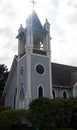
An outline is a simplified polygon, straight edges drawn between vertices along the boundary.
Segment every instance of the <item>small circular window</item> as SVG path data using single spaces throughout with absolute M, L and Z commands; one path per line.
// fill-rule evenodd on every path
M 44 73 L 44 69 L 43 65 L 39 64 L 36 66 L 36 72 L 39 74 L 43 74 Z

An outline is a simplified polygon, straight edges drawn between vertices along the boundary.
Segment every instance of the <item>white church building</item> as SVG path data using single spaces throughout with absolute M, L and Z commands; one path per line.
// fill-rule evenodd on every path
M 17 34 L 18 42 L 18 55 L 15 55 L 8 78 L 4 91 L 5 101 L 5 106 L 9 106 L 14 109 L 22 109 L 20 108 L 28 109 L 29 105 L 30 102 L 38 98 L 43 97 L 54 98 L 58 97 L 62 97 L 66 98 L 73 97 L 77 96 L 77 67 L 73 67 L 64 65 L 57 64 L 55 63 L 51 63 L 51 56 L 50 37 L 50 25 L 47 19 L 43 27 L 35 11 L 33 10 L 32 14 L 30 15 L 26 21 L 26 26 L 24 29 L 21 25 L 18 31 L 18 36 Z

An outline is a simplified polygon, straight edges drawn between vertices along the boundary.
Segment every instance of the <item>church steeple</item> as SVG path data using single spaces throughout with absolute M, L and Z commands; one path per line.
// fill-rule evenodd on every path
M 48 55 L 47 50 L 50 50 L 49 45 L 46 44 L 50 44 L 49 39 L 50 33 L 49 28 L 50 30 L 49 22 L 48 24 L 46 20 L 46 22 L 44 26 L 44 28 L 42 25 L 35 11 L 33 10 L 32 14 L 30 16 L 27 20 L 26 23 L 27 37 L 26 45 L 30 45 L 32 49 L 32 52 L 35 53 L 44 55 Z
M 24 99 L 23 101 L 19 101 L 19 96 L 17 101 L 18 105 L 18 108 L 23 107 L 28 108 L 30 101 L 31 101 L 37 98 L 42 97 L 52 97 L 51 74 L 51 65 L 50 52 L 51 54 L 50 47 L 50 25 L 47 19 L 43 27 L 39 19 L 39 18 L 34 10 L 33 11 L 31 15 L 30 15 L 26 21 L 26 28 L 23 28 L 22 25 L 20 27 L 18 31 L 18 37 L 17 35 L 18 41 L 18 54 L 19 58 L 18 62 L 17 75 L 18 76 L 17 79 L 18 92 L 22 92 L 20 91 L 23 84 L 24 95 L 25 93 Z M 23 104 L 23 106 L 20 105 Z M 26 103 L 26 107 L 25 105 Z
M 22 26 L 22 24 L 18 31 L 18 35 L 17 37 L 19 42 L 18 43 L 18 55 L 22 56 L 23 54 L 28 52 L 28 50 L 32 53 L 34 53 L 44 55 L 48 55 L 49 57 L 50 53 L 50 25 L 47 19 L 46 20 L 46 21 L 44 25 L 43 27 L 35 11 L 33 10 L 32 14 L 30 15 L 26 21 L 26 26 L 25 30 Z

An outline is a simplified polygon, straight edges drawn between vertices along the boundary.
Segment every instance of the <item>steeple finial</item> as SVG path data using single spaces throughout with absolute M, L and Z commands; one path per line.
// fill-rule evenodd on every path
M 33 0 L 31 1 L 33 4 L 33 11 L 34 9 L 34 5 L 37 3 Z

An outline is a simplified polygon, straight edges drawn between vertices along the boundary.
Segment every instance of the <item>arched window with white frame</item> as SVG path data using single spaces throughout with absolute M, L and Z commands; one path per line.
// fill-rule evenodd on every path
M 20 109 L 24 109 L 25 107 L 25 90 L 23 85 L 21 83 L 21 87 L 19 93 L 19 107 Z

